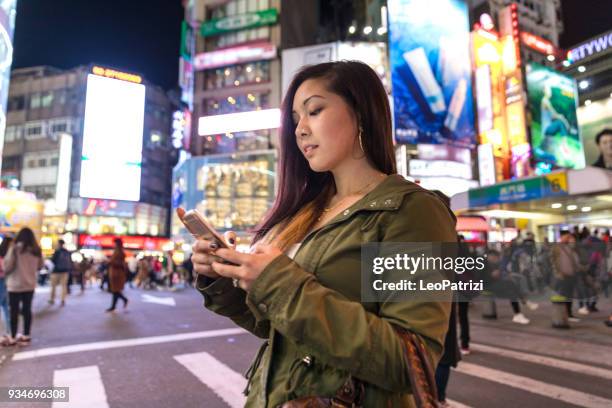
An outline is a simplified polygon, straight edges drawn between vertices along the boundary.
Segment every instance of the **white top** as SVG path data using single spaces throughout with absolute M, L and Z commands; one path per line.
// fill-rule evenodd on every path
M 301 243 L 296 243 L 298 244 L 294 244 L 287 250 L 286 255 L 292 259 L 294 258 L 301 245 Z

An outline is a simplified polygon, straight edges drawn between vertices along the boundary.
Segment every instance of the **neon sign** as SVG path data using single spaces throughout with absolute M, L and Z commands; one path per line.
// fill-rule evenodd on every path
M 142 83 L 142 77 L 138 75 L 134 74 L 127 73 L 115 70 L 109 68 L 105 68 L 98 66 L 94 66 L 92 69 L 92 73 L 99 76 L 131 82 L 138 83 L 138 84 Z

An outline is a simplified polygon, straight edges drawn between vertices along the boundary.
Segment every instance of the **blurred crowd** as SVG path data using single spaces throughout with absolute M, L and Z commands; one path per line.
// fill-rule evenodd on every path
M 123 248 L 123 242 L 118 238 L 114 241 L 115 247 L 109 257 L 99 252 L 95 258 L 82 252 L 68 250 L 64 241 L 59 239 L 52 255 L 46 259 L 32 230 L 28 228 L 22 228 L 15 237 L 5 236 L 0 244 L 0 331 L 5 333 L 0 339 L 0 346 L 27 346 L 31 343 L 32 303 L 36 287 L 50 286 L 48 304 L 55 305 L 58 300 L 60 308 L 65 306 L 68 298 L 75 286 L 82 293 L 88 288 L 97 288 L 112 293 L 112 304 L 105 312 L 114 312 L 119 298 L 123 301 L 124 309 L 129 301 L 123 294 L 124 285 L 144 290 L 177 290 L 194 285 L 193 267 L 190 258 L 178 266 L 174 261 L 170 252 L 155 256 L 142 253 L 130 253 Z M 22 332 L 18 333 L 20 315 L 22 319 Z

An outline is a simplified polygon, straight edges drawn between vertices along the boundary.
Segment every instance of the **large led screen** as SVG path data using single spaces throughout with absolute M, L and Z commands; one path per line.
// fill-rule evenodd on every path
M 607 98 L 603 100 L 596 101 L 587 106 L 581 106 L 577 112 L 580 130 L 584 146 L 586 165 L 602 167 L 603 156 L 605 149 L 605 144 L 600 140 L 599 146 L 596 142 L 596 135 L 605 129 L 612 129 L 612 98 Z
M 8 97 L 10 77 L 11 67 L 13 55 L 13 47 L 12 42 L 14 29 L 15 25 L 16 7 L 17 0 L 1 0 L 0 3 L 0 163 L 2 158 L 2 149 L 4 142 L 4 135 L 6 124 L 6 102 Z
M 574 79 L 542 65 L 531 63 L 526 66 L 526 74 L 529 108 L 532 117 L 531 126 L 531 131 L 533 154 L 537 161 L 568 168 L 582 168 L 585 164 L 583 147 L 579 131 L 576 110 L 576 99 L 577 93 Z
M 395 134 L 397 142 L 412 143 L 448 143 L 470 145 L 476 144 L 473 120 L 472 88 L 470 75 L 471 69 L 469 57 L 469 29 L 468 10 L 464 0 L 388 0 L 389 20 L 389 54 L 391 70 L 394 111 Z
M 145 85 L 89 74 L 87 82 L 87 87 L 81 168 L 80 196 L 85 197 L 136 201 L 140 200 L 140 191 L 145 95 Z

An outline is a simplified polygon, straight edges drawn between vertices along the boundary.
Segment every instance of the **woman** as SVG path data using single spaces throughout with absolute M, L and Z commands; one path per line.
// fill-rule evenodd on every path
M 8 303 L 8 294 L 6 286 L 5 276 L 5 272 L 2 264 L 5 257 L 13 241 L 12 237 L 5 236 L 0 244 L 0 310 L 1 317 L 4 322 L 4 329 L 6 333 L 2 338 L 1 343 L 3 344 L 7 342 L 9 338 L 10 319 Z
M 16 236 L 14 245 L 10 248 L 3 262 L 4 269 L 7 276 L 7 285 L 9 298 L 11 335 L 7 340 L 6 345 L 29 345 L 31 341 L 30 330 L 31 332 L 32 314 L 31 309 L 33 296 L 37 280 L 37 273 L 43 265 L 42 251 L 31 228 L 24 227 L 20 230 Z M 20 311 L 23 317 L 23 335 L 17 336 L 18 318 Z
M 115 309 L 117 301 L 120 297 L 124 303 L 124 309 L 127 308 L 128 300 L 122 293 L 127 277 L 127 265 L 125 260 L 126 256 L 123 247 L 123 241 L 119 238 L 114 239 L 115 246 L 114 251 L 108 263 L 109 285 L 109 289 L 112 294 L 112 303 L 110 308 L 106 309 L 106 312 L 113 312 Z
M 309 396 L 333 397 L 343 390 L 352 390 L 350 380 L 355 379 L 365 386 L 363 406 L 414 406 L 403 343 L 396 334 L 392 324 L 415 332 L 424 343 L 433 368 L 441 355 L 450 312 L 450 302 L 361 302 L 361 243 L 374 242 L 456 241 L 453 214 L 435 195 L 397 175 L 392 140 L 390 111 L 385 91 L 375 72 L 366 65 L 358 62 L 342 61 L 306 67 L 296 75 L 289 87 L 282 108 L 278 194 L 271 210 L 255 231 L 253 252 L 246 254 L 230 249 L 217 249 L 216 243 L 199 239 L 193 246 L 194 269 L 198 274 L 197 287 L 204 297 L 207 308 L 230 319 L 259 337 L 268 338 L 249 371 L 247 407 L 276 407 L 294 399 Z M 217 262 L 221 258 L 235 265 Z

